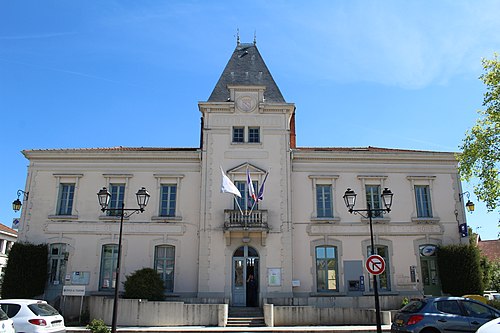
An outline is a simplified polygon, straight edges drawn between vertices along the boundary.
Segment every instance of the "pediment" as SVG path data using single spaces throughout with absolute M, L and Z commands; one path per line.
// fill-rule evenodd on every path
M 242 174 L 246 174 L 247 170 L 247 168 L 252 175 L 259 174 L 257 175 L 262 175 L 266 174 L 266 170 L 260 168 L 248 162 L 247 162 L 228 170 L 227 173 L 230 174 L 235 175 Z

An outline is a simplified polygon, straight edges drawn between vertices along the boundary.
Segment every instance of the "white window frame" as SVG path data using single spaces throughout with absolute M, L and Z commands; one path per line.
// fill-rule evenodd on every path
M 181 205 L 180 204 L 182 191 L 181 182 L 185 175 L 183 174 L 155 174 L 153 175 L 156 179 L 157 185 L 156 193 L 158 199 L 154 201 L 155 206 L 154 209 L 156 215 L 152 216 L 152 221 L 175 222 L 182 221 L 182 214 L 180 210 Z M 162 185 L 176 185 L 175 216 L 160 216 L 161 202 L 161 189 Z M 150 202 L 150 204 L 154 202 Z
M 386 186 L 386 181 L 388 177 L 384 175 L 358 175 L 357 177 L 361 184 L 361 189 L 362 195 L 359 195 L 357 202 L 362 203 L 363 207 L 359 209 L 367 209 L 368 205 L 367 199 L 366 186 L 379 186 L 381 193 Z M 390 222 L 390 215 L 383 213 L 381 217 L 372 216 L 372 222 L 377 223 L 386 223 Z M 369 218 L 364 218 L 366 217 L 361 216 L 361 221 L 365 223 L 369 223 Z M 381 203 L 382 205 L 382 200 L 380 197 Z
M 55 185 L 55 199 L 53 207 L 53 214 L 48 216 L 48 219 L 53 220 L 78 220 L 79 203 L 78 199 L 79 181 L 83 174 L 67 174 L 55 173 L 52 175 L 56 178 Z M 59 215 L 58 213 L 60 197 L 61 184 L 74 184 L 75 188 L 73 197 L 72 214 L 70 215 Z
M 411 190 L 412 206 L 413 208 L 411 216 L 411 221 L 415 223 L 422 224 L 434 224 L 439 223 L 440 219 L 436 213 L 436 206 L 434 202 L 433 186 L 436 176 L 408 176 L 407 178 L 410 182 L 411 186 Z M 417 212 L 417 205 L 415 193 L 415 186 L 428 186 L 429 190 L 431 210 L 433 217 L 418 217 Z
M 337 175 L 308 175 L 309 179 L 311 179 L 312 191 L 312 205 L 311 222 L 323 222 L 334 223 L 340 221 L 336 203 L 336 180 L 340 177 Z M 317 206 L 317 185 L 331 185 L 332 194 L 332 217 L 318 217 Z
M 105 187 L 110 191 L 110 184 L 124 184 L 125 186 L 124 203 L 127 208 L 127 200 L 129 191 L 129 187 L 130 179 L 134 176 L 131 174 L 102 174 L 105 179 Z M 106 220 L 113 221 L 121 219 L 120 215 L 110 215 L 106 212 L 102 212 L 100 216 L 99 215 L 99 220 Z M 124 217 L 124 219 L 129 219 L 129 217 Z M 134 198 L 135 200 L 135 195 Z

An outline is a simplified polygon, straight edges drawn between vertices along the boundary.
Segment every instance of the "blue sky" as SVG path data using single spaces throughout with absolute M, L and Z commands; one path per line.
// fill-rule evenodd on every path
M 10 208 L 18 189 L 24 189 L 28 162 L 19 151 L 26 149 L 109 147 L 117 146 L 195 147 L 199 145 L 199 113 L 196 102 L 207 100 L 236 44 L 236 32 L 238 28 L 242 42 L 252 42 L 256 32 L 258 47 L 287 102 L 296 103 L 297 142 L 298 146 L 368 146 L 457 152 L 467 129 L 473 125 L 482 104 L 484 86 L 478 78 L 482 74 L 481 58 L 491 58 L 494 52 L 500 52 L 500 1 L 421 0 L 376 1 L 104 1 L 2 0 L 0 4 L 0 142 L 3 160 L 0 166 L 0 222 L 9 226 L 18 214 Z M 468 215 L 468 224 L 485 239 L 497 239 L 499 212 L 488 212 L 472 193 L 471 198 L 476 204 L 476 212 Z M 464 190 L 472 190 L 470 184 L 464 184 Z

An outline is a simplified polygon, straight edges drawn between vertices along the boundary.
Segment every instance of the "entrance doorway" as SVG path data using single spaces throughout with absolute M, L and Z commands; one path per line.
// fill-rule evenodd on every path
M 257 251 L 252 247 L 244 245 L 240 247 L 234 252 L 232 260 L 232 306 L 242 306 L 255 307 L 259 306 L 259 256 Z
M 422 245 L 419 250 L 420 254 L 420 258 L 421 272 L 423 287 L 424 295 L 441 296 L 441 289 L 440 280 L 438 274 L 437 260 L 436 251 L 436 245 Z

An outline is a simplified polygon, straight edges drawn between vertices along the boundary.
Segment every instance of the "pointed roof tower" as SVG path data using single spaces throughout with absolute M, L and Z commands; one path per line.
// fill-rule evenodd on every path
M 250 86 L 257 85 L 266 87 L 264 95 L 267 103 L 286 103 L 280 91 L 267 67 L 258 50 L 255 43 L 240 43 L 238 38 L 237 45 L 223 72 L 209 98 L 207 102 L 225 102 L 229 100 L 230 94 L 228 87 L 230 85 L 241 85 Z

